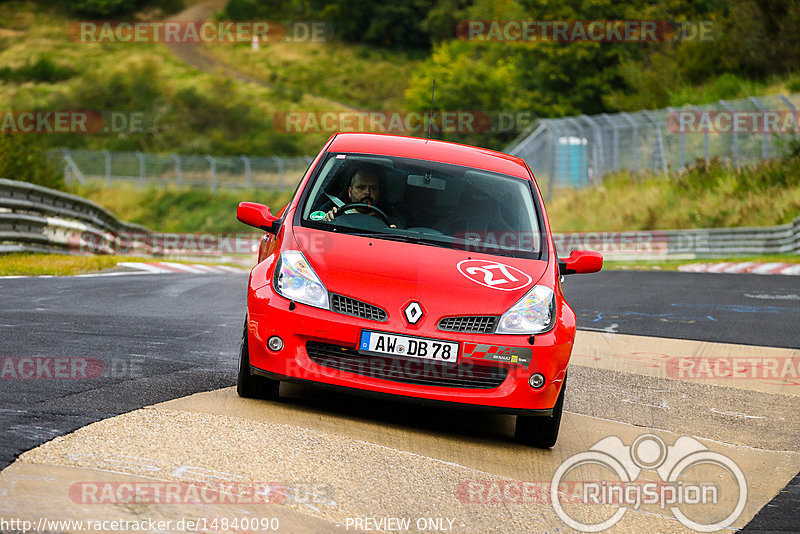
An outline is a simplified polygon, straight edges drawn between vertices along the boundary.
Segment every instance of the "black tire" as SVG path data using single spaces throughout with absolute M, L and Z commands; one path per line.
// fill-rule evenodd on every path
M 280 381 L 273 380 L 252 374 L 250 369 L 247 327 L 246 322 L 240 350 L 239 366 L 237 380 L 237 393 L 240 397 L 271 400 L 277 400 L 279 396 Z
M 517 416 L 515 431 L 515 440 L 524 444 L 539 448 L 550 448 L 554 446 L 557 440 L 563 408 L 564 399 L 566 387 L 566 375 L 560 393 L 555 405 L 551 416 Z

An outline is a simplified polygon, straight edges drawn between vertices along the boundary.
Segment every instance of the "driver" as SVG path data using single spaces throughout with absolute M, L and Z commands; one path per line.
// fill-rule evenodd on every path
M 359 203 L 380 206 L 382 198 L 383 169 L 376 167 L 371 167 L 363 167 L 355 172 L 350 179 L 350 184 L 347 192 L 350 203 Z M 347 210 L 347 213 L 359 213 L 375 216 L 375 212 L 366 207 L 358 207 Z M 324 217 L 323 221 L 332 221 L 336 215 L 338 208 L 334 206 Z M 398 228 L 394 222 L 401 222 L 396 220 L 389 226 L 392 228 Z M 390 213 L 387 213 L 391 219 L 398 219 Z M 387 211 L 385 207 L 381 209 Z

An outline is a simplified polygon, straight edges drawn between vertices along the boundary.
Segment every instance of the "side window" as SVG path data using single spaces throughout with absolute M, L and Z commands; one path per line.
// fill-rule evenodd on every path
M 314 211 L 320 210 L 326 203 L 327 198 L 324 192 L 327 192 L 336 178 L 337 172 L 342 166 L 343 160 L 334 157 L 330 157 L 324 164 L 322 171 L 313 186 L 313 188 L 305 204 L 302 215 L 303 219 L 308 219 L 309 215 Z

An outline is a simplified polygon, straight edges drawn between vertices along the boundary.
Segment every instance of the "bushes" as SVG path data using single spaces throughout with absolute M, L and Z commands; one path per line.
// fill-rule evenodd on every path
M 502 46 L 492 43 L 477 46 L 459 41 L 451 41 L 436 46 L 431 59 L 414 74 L 406 92 L 406 108 L 427 113 L 430 108 L 432 81 L 436 80 L 434 111 L 465 111 L 491 114 L 495 112 L 509 110 L 523 110 L 530 104 L 522 99 L 523 94 L 518 87 L 519 75 L 514 62 L 509 60 Z M 437 134 L 433 137 L 488 147 L 498 148 L 515 137 L 518 132 L 502 133 L 487 131 L 477 131 L 473 133 L 456 133 Z
M 36 72 L 39 78 L 53 78 L 51 64 L 47 56 L 19 68 L 0 70 L 0 77 L 10 76 L 18 86 L 12 94 L 16 107 L 23 110 L 93 110 L 104 115 L 134 113 L 143 120 L 136 129 L 108 130 L 85 135 L 74 133 L 31 134 L 40 146 L 156 152 L 207 153 L 218 155 L 237 155 L 242 154 L 291 156 L 307 153 L 301 146 L 305 139 L 276 132 L 271 123 L 272 113 L 266 113 L 254 95 L 274 95 L 276 104 L 284 100 L 277 92 L 238 83 L 228 78 L 196 73 L 187 74 L 188 69 L 174 64 L 158 52 L 144 49 L 134 49 L 117 61 L 82 65 L 84 72 L 64 83 L 55 82 L 34 92 L 24 85 L 22 73 Z
M 0 79 L 17 83 L 30 81 L 42 83 L 53 83 L 69 79 L 73 76 L 74 71 L 68 67 L 56 64 L 47 54 L 39 57 L 36 61 L 32 63 L 28 60 L 25 64 L 15 69 L 7 66 L 0 68 Z
M 276 21 L 309 20 L 324 20 L 333 25 L 336 37 L 344 41 L 377 45 L 399 49 L 427 48 L 431 43 L 428 31 L 423 26 L 431 6 L 423 0 L 396 0 L 392 2 L 374 2 L 370 0 L 343 0 L 331 2 L 316 0 L 305 2 L 281 2 L 277 0 L 229 0 L 225 10 L 226 16 L 233 20 L 247 20 L 264 19 Z
M 68 4 L 74 12 L 85 15 L 106 16 L 115 15 L 131 11 L 135 6 L 135 0 L 74 0 Z
M 755 166 L 732 169 L 715 160 L 708 163 L 701 161 L 684 171 L 673 172 L 666 178 L 660 174 L 633 173 L 626 171 L 604 177 L 602 185 L 589 188 L 562 190 L 554 195 L 554 200 L 548 203 L 548 213 L 555 231 L 577 231 L 581 230 L 606 231 L 759 226 L 770 226 L 790 222 L 800 214 L 800 156 L 789 155 L 782 159 L 767 161 Z
M 107 189 L 100 187 L 82 187 L 74 187 L 71 192 L 90 199 L 112 212 L 120 219 L 141 224 L 155 231 L 200 233 L 209 232 L 250 232 L 249 228 L 236 219 L 236 209 L 239 202 L 252 201 L 267 204 L 275 212 L 285 205 L 291 197 L 292 191 L 271 191 L 221 190 L 215 193 L 207 190 L 141 189 L 126 186 L 116 189 Z
M 182 7 L 182 0 L 61 0 L 60 3 L 71 12 L 80 16 L 93 17 L 113 17 L 133 14 L 135 10 L 146 8 L 155 8 L 160 10 L 165 13 L 171 13 L 179 11 Z
M 65 185 L 62 172 L 57 166 L 48 160 L 45 149 L 39 144 L 36 136 L 29 134 L 14 134 L 0 132 L 0 178 L 24 181 L 56 189 L 64 189 Z

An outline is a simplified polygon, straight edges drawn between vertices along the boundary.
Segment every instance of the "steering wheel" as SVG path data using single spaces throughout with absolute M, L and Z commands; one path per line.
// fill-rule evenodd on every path
M 385 212 L 378 208 L 374 205 L 365 203 L 347 203 L 336 209 L 338 210 L 334 213 L 334 218 L 339 216 L 343 214 L 348 210 L 355 208 L 362 208 L 370 210 L 381 218 L 387 226 L 390 226 L 390 222 L 388 217 Z

